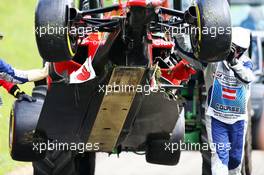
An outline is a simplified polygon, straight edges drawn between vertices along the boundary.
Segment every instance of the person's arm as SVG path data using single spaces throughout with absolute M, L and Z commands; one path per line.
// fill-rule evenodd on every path
M 28 82 L 28 79 L 26 74 L 22 74 L 22 72 L 18 72 L 14 69 L 8 64 L 6 63 L 1 59 L 0 60 L 0 78 L 9 82 L 17 84 L 20 84 Z
M 4 80 L 0 79 L 0 86 L 1 86 L 5 89 L 6 89 L 7 92 L 10 92 L 12 88 L 13 88 L 15 84 L 8 82 Z
M 20 69 L 20 71 L 25 73 L 27 76 L 29 82 L 33 82 L 45 79 L 48 75 L 49 73 L 48 69 L 49 71 L 49 63 L 46 63 L 44 67 L 45 68 L 39 69 L 34 69 L 25 71 L 21 71 Z
M 248 84 L 255 80 L 255 76 L 253 72 L 253 65 L 252 61 L 246 56 L 244 55 L 238 60 L 236 59 L 233 63 L 229 63 L 229 67 L 234 71 L 236 77 L 242 82 Z
M 25 100 L 30 102 L 35 101 L 32 97 L 28 95 L 24 92 L 20 90 L 20 88 L 16 85 L 12 83 L 8 82 L 4 80 L 0 80 L 0 86 L 1 86 L 7 90 L 7 92 L 19 100 Z
M 11 67 L 11 66 L 0 59 L 0 78 L 9 82 L 16 84 L 22 84 L 28 82 L 32 82 L 44 79 L 45 78 L 48 76 L 48 65 L 47 63 L 43 69 L 27 70 L 27 71 L 15 69 Z

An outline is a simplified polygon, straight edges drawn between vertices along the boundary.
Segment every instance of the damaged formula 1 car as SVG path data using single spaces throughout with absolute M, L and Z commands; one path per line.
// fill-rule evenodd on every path
M 231 33 L 213 36 L 202 33 L 202 28 L 230 28 L 231 24 L 228 2 L 220 0 L 195 1 L 186 11 L 174 10 L 176 2 L 170 7 L 166 1 L 129 0 L 105 7 L 103 1 L 95 0 L 39 0 L 36 10 L 36 39 L 40 54 L 44 61 L 50 62 L 50 74 L 47 85 L 37 85 L 33 91 L 33 96 L 38 100 L 34 103 L 15 102 L 10 121 L 10 147 L 12 159 L 23 161 L 33 161 L 34 174 L 38 175 L 47 174 L 80 174 L 91 175 L 95 172 L 95 152 L 103 152 L 111 154 L 127 151 L 146 154 L 146 162 L 165 165 L 176 165 L 180 157 L 180 150 L 168 147 L 183 141 L 185 127 L 183 106 L 184 101 L 181 97 L 182 84 L 195 72 L 189 65 L 187 61 L 179 58 L 173 53 L 177 52 L 174 42 L 174 30 L 181 26 L 181 32 L 194 27 L 197 32 L 190 34 L 191 42 L 197 59 L 202 62 L 211 62 L 220 61 L 228 54 L 231 43 Z M 79 149 L 80 142 L 85 144 L 85 152 L 81 154 Z M 69 146 L 75 145 L 75 151 Z M 53 148 L 48 147 L 49 143 Z

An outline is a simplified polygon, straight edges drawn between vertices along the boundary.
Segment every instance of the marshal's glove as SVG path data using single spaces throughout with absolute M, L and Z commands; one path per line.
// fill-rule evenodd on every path
M 236 48 L 233 44 L 231 47 L 230 53 L 227 58 L 226 61 L 232 66 L 236 65 L 238 62 L 237 58 L 235 58 L 236 50 Z
M 36 100 L 36 99 L 26 94 L 25 92 L 21 91 L 17 85 L 14 85 L 9 92 L 9 93 L 15 97 L 15 99 L 16 97 L 18 101 L 22 101 L 35 102 Z

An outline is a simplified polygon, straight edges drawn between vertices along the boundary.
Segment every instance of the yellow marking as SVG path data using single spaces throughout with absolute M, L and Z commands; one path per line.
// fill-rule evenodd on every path
M 17 95 L 18 92 L 19 94 L 20 90 L 18 88 L 14 93 L 15 98 Z
M 11 124 L 10 128 L 11 126 L 10 130 L 12 131 L 12 136 L 10 135 L 11 133 L 9 133 L 9 151 L 11 154 L 13 147 L 14 133 L 15 132 L 14 127 L 15 127 L 14 124 L 14 112 L 12 108 L 10 116 L 11 118 Z
M 199 43 L 198 48 L 200 51 L 200 46 L 202 38 L 202 34 L 201 36 L 202 32 L 201 21 L 200 11 L 199 10 L 198 4 L 196 4 L 196 8 L 197 18 L 197 24 L 199 31 L 198 41 Z
M 68 47 L 70 54 L 70 55 L 72 58 L 75 54 L 72 49 L 71 44 L 70 38 L 68 32 L 67 35 L 67 41 Z

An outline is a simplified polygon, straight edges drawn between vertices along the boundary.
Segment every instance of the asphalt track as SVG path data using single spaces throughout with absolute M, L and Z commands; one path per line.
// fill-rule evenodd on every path
M 122 153 L 119 158 L 115 155 L 108 157 L 108 154 L 98 154 L 97 157 L 96 175 L 201 175 L 201 171 L 202 161 L 201 156 L 199 152 L 191 152 L 187 151 L 182 153 L 181 159 L 178 165 L 170 167 L 171 166 L 166 166 L 154 165 L 146 163 L 144 156 L 140 156 L 130 153 Z M 252 175 L 264 175 L 264 152 L 258 151 L 254 151 L 252 156 L 253 162 L 253 170 Z M 13 172 L 6 175 L 32 175 L 32 169 L 29 165 L 25 167 L 19 168 Z

